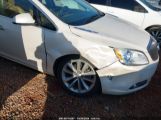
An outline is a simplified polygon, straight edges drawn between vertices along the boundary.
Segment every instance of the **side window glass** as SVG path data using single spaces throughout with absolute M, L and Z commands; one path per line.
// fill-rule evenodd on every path
M 0 15 L 3 11 L 3 0 L 0 0 Z
M 132 10 L 133 6 L 133 0 L 111 0 L 111 6 L 113 7 L 125 9 L 130 10 Z
M 146 10 L 142 7 L 144 6 L 142 6 L 134 0 L 118 0 L 120 1 L 116 0 L 111 0 L 111 6 L 114 7 L 124 9 L 133 11 L 138 12 L 145 12 Z
M 107 0 L 106 3 L 107 6 L 111 6 L 111 0 Z
M 102 5 L 106 5 L 108 3 L 106 2 L 110 0 L 86 0 L 90 3 Z
M 55 6 L 59 7 L 68 6 L 68 8 L 75 9 L 79 9 L 80 5 L 79 7 L 77 3 L 73 1 L 64 0 L 58 1 L 59 0 L 55 1 Z
M 29 1 L 25 0 L 0 0 L 0 14 L 8 17 L 13 17 L 18 14 L 29 12 L 30 12 L 32 16 L 33 14 L 33 6 Z
M 41 26 L 48 29 L 55 31 L 56 31 L 56 27 L 45 17 L 47 16 L 45 16 L 41 13 L 39 11 L 38 15 L 39 13 L 39 19 L 38 17 L 39 21 L 40 26 Z
M 133 11 L 138 12 L 147 13 L 148 11 L 141 5 L 135 1 L 134 2 L 134 7 Z

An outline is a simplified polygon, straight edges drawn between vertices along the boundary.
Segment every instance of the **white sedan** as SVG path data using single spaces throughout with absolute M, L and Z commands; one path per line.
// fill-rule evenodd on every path
M 95 7 L 100 10 L 104 12 L 104 13 L 108 13 L 123 19 L 137 25 L 150 33 L 158 42 L 161 46 L 161 7 L 157 7 L 157 6 L 151 3 L 150 4 L 150 0 L 86 0 L 89 2 Z
M 76 95 L 81 95 L 79 96 L 90 94 L 100 90 L 104 93 L 113 94 L 125 94 L 140 90 L 148 85 L 158 66 L 159 58 L 156 40 L 143 30 L 142 30 L 131 24 L 111 15 L 106 15 L 92 7 L 86 2 L 82 0 L 8 0 L 0 0 L 0 55 L 6 58 L 40 71 L 54 76 L 55 75 L 65 89 Z

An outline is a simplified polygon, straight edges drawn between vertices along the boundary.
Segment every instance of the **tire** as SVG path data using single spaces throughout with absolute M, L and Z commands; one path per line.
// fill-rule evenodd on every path
M 60 82 L 65 90 L 66 90 L 73 95 L 80 96 L 84 96 L 91 95 L 95 93 L 99 93 L 97 92 L 100 91 L 100 82 L 98 78 L 98 76 L 93 66 L 86 60 L 82 58 L 76 57 L 68 57 L 59 62 L 56 74 L 57 74 L 57 78 Z
M 147 30 L 157 41 L 160 47 L 161 45 L 161 26 L 157 26 L 149 28 Z

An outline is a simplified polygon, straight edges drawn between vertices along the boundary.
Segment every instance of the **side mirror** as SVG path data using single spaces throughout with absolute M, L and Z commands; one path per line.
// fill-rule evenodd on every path
M 24 13 L 16 15 L 13 19 L 13 23 L 18 24 L 30 25 L 35 23 L 35 21 L 32 16 L 28 13 Z

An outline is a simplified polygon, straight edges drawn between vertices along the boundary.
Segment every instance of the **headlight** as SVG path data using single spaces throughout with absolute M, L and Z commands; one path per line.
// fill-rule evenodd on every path
M 149 63 L 149 62 L 146 56 L 143 52 L 138 51 L 129 49 L 120 49 L 114 48 L 114 51 L 117 57 L 122 64 L 127 65 L 144 65 Z

